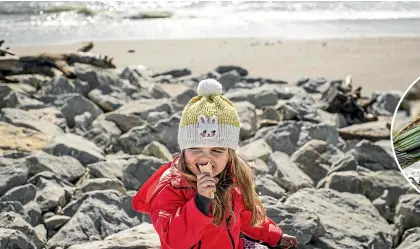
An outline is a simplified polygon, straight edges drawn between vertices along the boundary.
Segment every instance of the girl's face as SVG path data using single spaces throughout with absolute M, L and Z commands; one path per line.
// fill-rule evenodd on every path
M 228 162 L 229 158 L 229 153 L 227 148 L 221 147 L 198 147 L 196 148 L 191 148 L 185 149 L 184 153 L 185 157 L 185 160 L 190 171 L 196 175 L 200 174 L 199 165 L 206 165 L 209 161 L 213 166 L 214 176 L 219 175 L 225 168 Z

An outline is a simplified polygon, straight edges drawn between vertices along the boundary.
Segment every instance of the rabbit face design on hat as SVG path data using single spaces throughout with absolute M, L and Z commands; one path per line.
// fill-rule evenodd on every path
M 212 116 L 208 118 L 207 119 L 204 115 L 200 115 L 199 118 L 199 122 L 198 131 L 201 137 L 208 139 L 213 138 L 218 134 L 217 116 Z

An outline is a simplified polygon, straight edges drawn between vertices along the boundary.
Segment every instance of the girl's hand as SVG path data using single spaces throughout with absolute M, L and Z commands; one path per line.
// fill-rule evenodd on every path
M 214 177 L 209 176 L 209 174 L 207 173 L 201 173 L 197 175 L 197 191 L 199 194 L 208 198 L 211 198 L 210 192 L 212 191 L 215 192 L 216 190 L 216 184 L 218 181 L 218 179 Z
M 281 248 L 287 249 L 297 247 L 298 243 L 296 237 L 287 234 L 283 234 L 280 243 Z

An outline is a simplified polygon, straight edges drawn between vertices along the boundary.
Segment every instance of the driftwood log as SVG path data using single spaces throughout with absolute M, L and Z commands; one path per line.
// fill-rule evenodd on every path
M 57 54 L 43 53 L 39 55 L 31 56 L 16 56 L 0 58 L 0 80 L 8 82 L 7 76 L 27 74 L 39 74 L 53 77 L 62 74 L 69 78 L 74 78 L 76 77 L 70 66 L 77 63 L 87 64 L 101 68 L 117 68 L 112 61 L 114 58 L 108 58 L 108 56 L 89 53 L 80 51 L 88 51 L 93 47 L 93 43 L 89 43 L 88 45 L 81 48 L 78 52 Z

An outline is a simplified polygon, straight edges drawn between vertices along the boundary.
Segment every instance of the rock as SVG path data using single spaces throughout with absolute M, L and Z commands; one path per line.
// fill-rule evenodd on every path
M 323 78 L 302 78 L 297 81 L 296 85 L 304 89 L 309 93 L 319 93 L 323 91 L 318 90 L 319 87 L 323 85 L 327 82 L 327 79 Z
M 34 117 L 38 120 L 47 122 L 55 125 L 58 126 L 64 130 L 67 126 L 67 122 L 65 117 L 61 111 L 54 107 L 47 107 L 43 108 L 26 110 L 28 114 Z
M 0 202 L 12 201 L 16 201 L 22 203 L 20 204 L 24 205 L 28 203 L 34 199 L 36 195 L 36 187 L 31 184 L 25 184 L 27 185 L 18 186 L 13 188 L 9 190 L 4 194 L 0 198 Z
M 43 219 L 44 221 L 51 217 L 52 217 L 56 214 L 53 212 L 46 212 L 43 217 Z
M 274 91 L 277 95 L 278 99 L 283 100 L 287 100 L 291 99 L 294 96 L 300 94 L 304 94 L 306 93 L 305 90 L 299 87 L 289 85 L 277 84 L 273 84 L 267 85 L 268 84 L 264 85 L 261 87 L 272 91 Z
M 392 215 L 393 215 L 391 211 L 390 207 L 388 204 L 386 199 L 380 197 L 372 201 L 372 202 L 375 207 L 379 212 L 386 220 L 391 221 Z
M 401 92 L 397 91 L 392 91 L 390 92 L 383 93 L 379 92 L 376 92 L 372 94 L 372 99 L 376 99 L 376 102 L 372 105 L 370 110 L 367 111 L 375 115 L 389 116 L 393 116 L 396 108 L 403 94 Z
M 256 108 L 260 108 L 266 106 L 273 106 L 277 104 L 277 94 L 271 90 L 267 88 L 263 88 L 262 87 L 258 88 L 248 89 L 236 89 L 233 91 L 226 92 L 225 97 L 229 99 L 229 100 L 233 102 L 248 101 L 253 104 Z
M 136 157 L 129 160 L 131 162 L 123 170 L 123 182 L 126 188 L 130 190 L 138 190 L 144 183 L 159 167 L 163 165 L 167 162 L 157 158 L 143 155 L 140 155 Z
M 119 75 L 120 78 L 129 80 L 131 84 L 140 88 L 147 88 L 150 84 L 149 82 L 151 77 L 154 73 L 149 69 L 147 68 L 143 65 L 137 65 L 133 66 L 128 66 L 122 69 Z
M 16 108 L 28 110 L 29 109 L 33 109 L 44 108 L 45 104 L 42 102 L 38 100 L 31 98 L 26 95 L 22 93 L 16 92 L 10 92 L 10 94 L 9 94 L 3 98 L 2 99 L 0 103 L 0 108 L 6 107 L 11 108 Z
M 179 151 L 179 146 L 177 140 L 172 138 L 175 136 L 176 137 L 179 125 L 180 119 L 180 114 L 176 113 L 167 119 L 162 120 L 154 125 L 146 124 L 141 126 L 135 127 L 128 132 L 120 136 L 119 138 L 113 146 L 113 152 L 122 151 L 134 155 L 140 154 L 142 152 L 146 145 L 153 141 L 157 141 L 162 143 L 172 152 Z
M 357 103 L 355 96 L 350 93 L 348 87 L 341 85 L 340 87 L 341 82 L 331 81 L 324 85 L 326 89 L 322 94 L 319 105 L 320 109 L 332 113 L 341 113 L 345 118 L 348 125 L 357 124 L 365 122 L 365 116 L 363 108 Z
M 395 215 L 397 218 L 400 214 L 402 216 L 402 220 L 401 225 L 403 230 L 412 229 L 410 228 L 420 227 L 420 220 L 416 218 L 419 217 L 420 211 L 420 195 L 416 194 L 405 194 L 407 195 L 402 195 L 399 199 L 395 209 Z
M 14 249 L 38 249 L 35 245 L 25 234 L 18 230 L 0 228 L 0 248 L 3 249 L 13 248 Z
M 99 119 L 103 119 L 114 122 L 121 130 L 125 133 L 134 127 L 142 125 L 146 122 L 144 122 L 150 112 L 163 112 L 171 113 L 171 108 L 169 104 L 167 99 L 144 99 L 140 100 L 132 101 L 122 106 L 118 109 L 112 112 L 107 113 L 103 117 L 99 117 Z
M 155 73 L 152 77 L 164 76 L 169 75 L 173 77 L 174 78 L 178 78 L 186 76 L 191 75 L 191 70 L 186 68 L 182 68 L 180 69 L 175 69 L 171 70 L 156 74 Z
M 42 88 L 38 90 L 34 96 L 37 98 L 48 95 L 56 95 L 70 93 L 78 93 L 83 96 L 86 96 L 89 91 L 90 91 L 90 87 L 88 83 L 84 81 L 77 79 L 72 80 L 67 78 L 63 76 L 57 76 L 47 83 L 43 84 Z
M 16 213 L 22 216 L 25 220 L 29 222 L 30 221 L 28 217 L 27 217 L 23 206 L 20 202 L 12 201 L 1 201 L 0 203 L 0 207 L 1 213 L 4 212 L 11 212 Z
M 146 121 L 151 124 L 156 123 L 162 120 L 169 118 L 169 114 L 165 112 L 150 112 L 148 116 Z
M 143 249 L 160 249 L 160 242 L 159 238 L 152 225 L 153 224 L 143 222 L 139 225 L 134 227 L 117 233 L 109 236 L 105 237 L 103 241 L 99 241 L 89 242 L 81 244 L 71 246 L 67 249 L 82 249 L 86 248 L 105 249 L 119 248 L 124 249 L 134 248 Z
M 97 106 L 93 102 L 79 94 L 76 93 L 64 94 L 57 95 L 52 98 L 52 105 L 56 106 L 65 116 L 67 121 L 68 126 L 71 128 L 75 126 L 75 116 L 83 114 L 86 112 L 90 114 L 91 118 L 90 123 L 98 117 L 98 116 L 104 112 Z
M 23 74 L 19 75 L 14 75 L 10 77 L 10 78 L 18 80 L 19 82 L 20 83 L 29 85 L 36 89 L 38 89 L 51 80 L 51 78 L 47 76 L 38 74 Z
M 298 148 L 297 144 L 303 123 L 301 122 L 286 121 L 279 124 L 275 126 L 267 127 L 258 130 L 254 136 L 248 142 L 254 141 L 258 139 L 263 139 L 269 144 L 273 151 L 280 151 L 285 153 L 289 155 L 293 154 Z
M 116 179 L 100 178 L 96 178 L 94 179 L 90 179 L 83 183 L 81 187 L 82 192 L 84 193 L 97 190 L 101 190 L 112 189 L 117 190 L 124 194 L 125 192 L 126 194 L 126 190 L 123 183 L 120 180 Z
M 388 154 L 386 150 L 381 147 L 366 140 L 361 140 L 354 148 L 354 154 L 358 164 L 362 166 L 375 171 L 380 170 L 399 170 L 396 162 L 394 158 Z
M 412 188 L 410 186 L 400 172 L 394 171 L 389 171 L 368 172 L 359 172 L 351 171 L 331 173 L 325 187 L 333 189 L 342 192 L 348 192 L 358 194 L 362 194 L 372 201 L 382 196 L 385 190 L 389 192 L 386 196 L 387 203 L 391 208 L 395 207 L 401 195 L 405 194 Z
M 357 169 L 357 162 L 353 154 L 349 153 L 346 153 L 339 159 L 332 164 L 331 167 L 328 172 L 327 175 L 329 175 L 334 172 L 347 171 L 356 171 Z
M 91 127 L 88 131 L 83 134 L 83 137 L 91 141 L 97 145 L 100 148 L 104 150 L 114 143 L 118 137 L 122 134 L 122 132 L 115 123 L 110 121 L 104 120 L 98 120 L 98 119 L 93 122 Z
M 263 175 L 267 174 L 269 170 L 268 167 L 266 163 L 260 159 L 254 159 L 256 160 L 249 161 L 247 162 L 250 167 L 252 168 L 253 172 L 257 175 Z
M 245 69 L 239 66 L 229 65 L 220 65 L 222 66 L 218 66 L 214 71 L 215 71 L 220 74 L 222 74 L 233 71 L 235 70 L 239 75 L 243 77 L 248 75 L 248 71 Z
M 124 230 L 128 229 L 141 223 L 141 215 L 133 210 L 131 206 L 131 197 L 125 196 L 114 190 L 106 190 L 104 191 L 96 191 L 85 193 L 84 195 L 68 204 L 63 210 L 64 215 L 72 218 L 48 241 L 48 248 L 55 248 L 59 246 L 67 249 L 69 246 L 91 241 L 98 241 L 108 236 Z
M 394 157 L 393 146 L 390 140 L 388 139 L 382 139 L 384 140 L 379 140 L 375 142 L 375 144 L 383 148 L 390 156 Z
M 239 148 L 238 151 L 239 155 L 245 160 L 247 161 L 251 161 L 256 159 L 260 159 L 264 161 L 265 162 L 267 162 L 270 155 L 273 152 L 271 148 L 264 139 L 258 139 L 244 146 Z
M 152 97 L 156 99 L 165 98 L 169 98 L 170 96 L 170 94 L 165 91 L 161 86 L 155 83 L 156 84 L 151 84 L 148 89 L 148 91 Z
M 27 181 L 36 186 L 37 190 L 37 194 L 35 200 L 40 206 L 42 212 L 53 211 L 57 207 L 63 207 L 69 201 L 71 197 L 74 193 L 74 185 L 56 175 L 52 172 L 48 171 L 44 171 L 32 177 Z
M 0 112 L 0 121 L 3 121 L 19 127 L 23 127 L 28 128 L 53 136 L 53 135 L 63 133 L 62 129 L 54 124 L 46 121 L 40 120 L 35 116 L 33 116 L 28 112 L 20 109 L 8 108 L 3 108 Z
M 266 120 L 281 121 L 281 117 L 279 112 L 278 112 L 276 108 L 272 107 L 265 107 L 267 108 L 263 108 L 263 112 L 260 117 L 260 119 Z
M 269 156 L 268 166 L 269 168 L 269 174 L 274 176 L 274 181 L 279 185 L 288 191 L 292 192 L 296 192 L 298 190 L 302 188 L 308 187 L 312 187 L 314 184 L 310 177 L 309 177 L 292 162 L 288 156 L 288 155 L 282 152 L 276 151 Z
M 369 238 L 369 240 L 366 247 L 369 249 L 374 249 L 378 248 L 391 249 L 393 244 L 392 239 L 392 235 L 381 232 L 378 233 L 373 235 Z
M 280 203 L 273 205 L 268 205 L 266 208 L 267 216 L 279 225 L 282 229 L 284 233 L 291 235 L 296 237 L 299 243 L 303 245 L 308 243 L 316 239 L 325 235 L 326 231 L 318 216 L 314 213 L 306 210 L 301 207 L 282 203 Z
M 64 215 L 55 215 L 51 217 L 50 217 L 45 220 L 45 225 L 48 230 L 56 230 L 61 227 L 69 221 L 72 218 Z
M 33 243 L 36 247 L 37 248 L 42 248 L 46 242 L 47 241 L 41 241 L 37 235 L 33 227 L 29 224 L 18 214 L 11 212 L 4 212 L 0 213 L 0 229 L 12 229 L 17 230 L 25 234 L 28 239 L 33 242 Z
M 318 116 L 315 99 L 311 96 L 306 93 L 299 93 L 293 97 L 283 105 L 281 105 L 278 109 L 280 116 L 280 120 L 298 120 L 311 122 L 316 123 L 320 123 L 324 121 Z
M 55 136 L 51 142 L 43 149 L 46 152 L 56 156 L 71 156 L 75 158 L 84 165 L 93 163 L 104 160 L 104 156 L 103 151 L 99 148 L 92 142 L 82 137 L 72 134 L 64 134 Z
M 350 139 L 367 140 L 374 142 L 390 138 L 390 132 L 386 125 L 387 121 L 377 121 L 373 122 L 369 122 L 361 124 L 356 124 L 346 127 L 339 129 L 339 133 L 342 138 L 348 140 Z
M 32 176 L 44 171 L 50 171 L 68 181 L 71 182 L 81 177 L 85 173 L 85 169 L 81 163 L 76 159 L 70 156 L 55 156 L 41 151 L 31 155 L 26 158 L 26 162 L 29 168 L 29 175 L 33 175 Z
M 45 147 L 51 140 L 51 136 L 48 135 L 29 128 L 19 127 L 4 122 L 0 122 L 0 137 L 3 139 L 0 139 L 0 153 L 3 153 L 3 151 L 11 150 L 28 152 L 33 151 L 39 150 Z
M 187 88 L 183 92 L 179 94 L 174 96 L 172 99 L 178 103 L 184 106 L 188 104 L 188 103 L 193 97 L 197 96 L 197 92 L 195 90 Z
M 173 160 L 173 156 L 172 155 L 166 147 L 162 144 L 156 141 L 152 141 L 154 142 L 149 143 L 144 149 L 141 154 L 148 156 L 153 156 L 157 158 L 161 159 L 165 161 L 171 161 Z
M 44 225 L 45 224 L 40 224 L 35 227 L 34 228 L 35 231 L 38 237 L 39 238 L 43 241 L 47 241 L 47 231 Z
M 66 199 L 66 190 L 54 179 L 43 178 L 41 174 L 39 174 L 28 180 L 37 187 L 37 194 L 35 200 L 40 206 L 41 211 L 44 212 L 54 210 L 58 206 L 62 207 L 66 205 L 68 197 Z
M 234 103 L 234 107 L 236 108 L 241 123 L 240 134 L 240 139 L 245 140 L 243 139 L 247 139 L 251 137 L 257 132 L 258 128 L 258 118 L 256 113 L 256 109 L 254 105 L 247 101 L 242 101 L 244 102 L 238 102 Z
M 324 124 L 323 123 L 317 124 L 316 124 L 305 122 L 303 126 L 301 127 L 301 131 L 299 135 L 299 139 L 297 143 L 298 147 L 302 146 L 309 141 L 316 139 L 319 140 L 326 141 L 326 142 L 335 146 L 339 148 L 343 142 L 340 140 L 337 128 L 333 126 Z
M 137 87 L 130 84 L 129 80 L 124 79 L 120 78 L 115 70 L 97 70 L 92 67 L 78 64 L 74 71 L 78 79 L 88 82 L 92 90 L 101 86 L 105 86 L 110 85 L 118 87 L 122 89 L 126 94 L 130 95 L 138 91 Z
M 341 248 L 345 249 L 356 248 L 366 248 L 369 239 L 379 233 L 388 234 L 392 234 L 392 228 L 387 222 L 378 212 L 371 202 L 365 196 L 348 193 L 342 193 L 329 189 L 323 189 L 305 188 L 291 195 L 285 202 L 286 205 L 291 205 L 300 207 L 308 211 L 316 214 L 319 218 L 320 222 L 324 227 L 326 232 L 323 236 L 317 239 L 323 244 L 323 248 Z
M 34 201 L 31 201 L 28 203 L 23 207 L 25 215 L 23 216 L 27 222 L 31 224 L 34 227 L 41 223 L 42 219 L 42 213 L 40 205 Z
M 128 96 L 123 90 L 115 86 L 109 85 L 101 85 L 89 92 L 88 97 L 103 110 L 106 112 L 114 111 L 122 106 L 132 100 L 132 98 Z
M 419 247 L 420 245 L 420 228 L 418 227 L 414 228 L 413 228 L 406 230 L 403 236 L 402 243 L 396 248 L 399 249 L 415 249 Z
M 5 159 L 0 158 L 0 196 L 4 195 L 8 191 L 12 189 L 21 185 L 25 184 L 28 176 L 28 168 L 21 160 Z M 11 198 L 12 193 L 8 193 L 9 197 L 4 198 Z
M 285 195 L 286 191 L 281 187 L 274 181 L 272 176 L 267 174 L 268 175 L 262 176 L 257 176 L 255 179 L 255 183 L 257 194 L 258 192 L 260 196 L 263 195 L 267 195 L 275 198 L 279 198 Z
M 35 93 L 36 89 L 32 86 L 27 84 L 17 83 L 1 83 L 0 81 L 0 91 L 2 94 L 4 96 L 12 92 L 19 93 L 29 96 Z
M 328 125 L 338 127 L 336 128 L 340 128 L 348 126 L 346 119 L 344 115 L 340 113 L 331 113 L 324 111 L 320 109 L 316 109 L 316 114 L 322 122 Z
M 296 164 L 300 169 L 314 181 L 314 184 L 317 184 L 321 179 L 325 177 L 330 169 L 331 165 L 343 156 L 343 153 L 339 149 L 332 145 L 324 141 L 315 139 L 308 142 L 295 152 L 291 157 L 292 162 Z
M 74 116 L 74 122 L 75 124 L 72 129 L 72 132 L 77 135 L 83 135 L 84 132 L 88 130 L 92 121 L 92 115 L 88 112 L 84 112 L 84 113 Z
M 96 177 L 97 178 L 109 178 L 111 179 L 116 178 L 122 180 L 123 176 L 123 169 L 130 163 L 126 160 L 121 159 L 117 160 L 109 160 L 87 165 L 86 167 L 90 169 L 92 176 Z
M 225 92 L 231 88 L 232 88 L 236 85 L 235 84 L 241 81 L 241 75 L 236 70 L 232 70 L 234 71 L 231 71 L 221 74 L 220 78 L 218 78 L 218 82 L 220 82 L 223 88 L 224 93 Z

